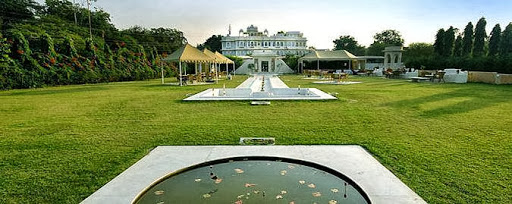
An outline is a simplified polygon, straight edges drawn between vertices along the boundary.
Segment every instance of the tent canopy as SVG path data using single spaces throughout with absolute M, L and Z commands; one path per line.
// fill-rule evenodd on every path
M 204 54 L 214 60 L 211 62 L 218 63 L 224 63 L 220 57 L 216 55 L 214 54 L 216 53 L 214 53 L 206 48 L 203 51 Z
M 234 64 L 234 62 L 228 58 L 216 51 L 215 53 L 215 57 L 216 55 L 218 59 L 219 58 L 222 62 L 223 63 L 230 64 Z
M 174 61 L 190 63 L 200 63 L 211 62 L 215 60 L 206 55 L 202 52 L 196 48 L 187 43 L 187 44 L 176 51 L 174 52 L 163 60 L 166 61 Z
M 337 50 L 335 51 L 314 51 L 310 53 L 299 59 L 301 61 L 332 61 L 351 60 L 360 60 L 360 58 L 356 56 L 345 50 Z

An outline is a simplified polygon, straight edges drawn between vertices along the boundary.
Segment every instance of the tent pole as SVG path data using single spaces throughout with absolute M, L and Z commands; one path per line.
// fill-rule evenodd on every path
M 216 82 L 218 85 L 219 76 L 219 72 L 218 74 L 219 70 L 219 67 L 217 63 L 215 64 L 216 78 L 217 79 Z
M 182 64 L 180 60 L 179 62 L 179 78 L 180 80 L 179 83 L 181 87 L 183 85 L 182 80 Z

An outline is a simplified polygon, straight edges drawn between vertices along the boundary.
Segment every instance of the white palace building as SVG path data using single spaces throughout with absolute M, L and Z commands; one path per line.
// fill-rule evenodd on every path
M 303 55 L 309 53 L 307 45 L 307 40 L 300 31 L 279 32 L 275 35 L 269 36 L 267 29 L 263 32 L 258 32 L 258 26 L 250 25 L 245 32 L 242 28 L 237 36 L 231 36 L 231 27 L 228 35 L 222 38 L 222 55 L 243 56 L 251 55 L 256 51 L 267 51 L 273 52 L 280 56 L 291 55 Z

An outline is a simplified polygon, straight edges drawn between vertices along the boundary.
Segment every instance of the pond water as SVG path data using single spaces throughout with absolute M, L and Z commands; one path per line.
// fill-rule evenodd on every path
M 342 174 L 329 168 L 315 164 L 296 160 L 277 158 L 234 158 L 209 162 L 195 166 L 167 176 L 156 183 L 140 194 L 140 195 L 133 203 L 142 204 L 187 203 L 275 203 L 327 203 L 331 204 L 340 203 L 370 203 L 368 197 L 364 191 L 351 180 Z

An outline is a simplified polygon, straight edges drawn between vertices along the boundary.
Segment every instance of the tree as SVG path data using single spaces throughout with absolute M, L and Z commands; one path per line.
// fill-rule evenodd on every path
M 358 56 L 365 55 L 365 51 L 366 51 L 364 46 L 359 45 L 355 38 L 349 35 L 345 35 L 347 36 L 341 36 L 337 39 L 332 42 L 336 45 L 335 46 L 334 50 L 345 50 L 353 54 Z
M 199 49 L 203 49 L 206 48 L 211 51 L 214 52 L 216 51 L 220 53 L 222 50 L 222 46 L 221 41 L 223 36 L 219 35 L 212 35 L 211 37 L 206 40 L 206 42 L 197 46 Z
M 402 37 L 399 31 L 393 30 L 386 30 L 379 33 L 378 32 L 375 36 L 374 34 L 374 43 L 380 43 L 385 44 L 389 46 L 403 46 L 404 42 L 404 38 L 403 40 Z
M 489 44 L 489 51 L 488 56 L 495 56 L 499 53 L 499 49 L 501 41 L 501 34 L 502 30 L 501 29 L 500 24 L 496 24 L 492 31 L 490 35 Z
M 384 47 L 393 46 L 403 46 L 404 42 L 399 32 L 395 30 L 385 30 L 381 32 L 374 35 L 374 43 L 369 46 L 366 54 L 369 55 L 377 56 L 381 56 L 383 55 L 382 51 L 386 48 Z
M 424 65 L 428 65 L 429 64 L 431 60 L 430 60 L 434 55 L 435 54 L 433 45 L 428 43 L 411 43 L 405 50 L 403 58 L 404 62 L 407 67 L 412 67 L 419 68 Z
M 153 28 L 149 30 L 145 28 L 138 26 L 134 26 L 130 28 L 120 32 L 124 35 L 133 37 L 137 42 L 139 44 L 152 49 L 153 49 L 155 46 L 159 53 L 165 53 L 163 52 L 171 53 L 179 48 L 184 45 L 187 41 L 182 32 L 178 30 L 174 29 L 164 28 Z
M 508 54 L 512 54 L 512 23 L 510 23 L 505 29 L 502 34 L 500 46 L 500 55 L 504 57 L 510 55 Z
M 371 56 L 382 56 L 384 55 L 383 51 L 386 47 L 390 46 L 389 45 L 381 43 L 374 43 L 370 45 L 367 50 L 366 55 Z
M 485 30 L 487 22 L 483 16 L 478 22 L 476 25 L 475 30 L 474 39 L 473 52 L 473 56 L 482 56 L 484 55 L 485 41 L 486 37 L 487 39 L 486 28 Z
M 422 57 L 426 57 L 433 56 L 435 52 L 434 51 L 434 47 L 432 44 L 426 43 L 411 43 L 404 53 L 404 58 L 409 58 L 409 57 L 413 58 Z
M 455 39 L 455 35 L 456 29 L 451 26 L 450 27 L 450 28 L 445 31 L 443 39 L 444 40 L 443 47 L 443 56 L 449 57 L 453 55 L 453 51 Z
M 465 26 L 463 39 L 462 52 L 463 56 L 471 56 L 471 54 L 473 47 L 473 38 L 474 40 L 473 31 L 473 25 L 470 21 L 466 27 Z
M 456 39 L 454 45 L 454 49 L 453 56 L 458 57 L 462 56 L 462 49 L 463 39 L 462 34 L 459 34 Z
M 436 53 L 441 56 L 444 56 L 444 45 L 445 41 L 444 38 L 445 34 L 445 30 L 443 29 L 441 29 L 437 31 L 435 42 L 433 46 L 434 46 L 435 53 Z
M 33 0 L 2 0 L 0 4 L 0 22 L 1 30 L 5 30 L 14 24 L 27 20 L 33 19 L 36 12 L 42 8 L 40 5 Z

